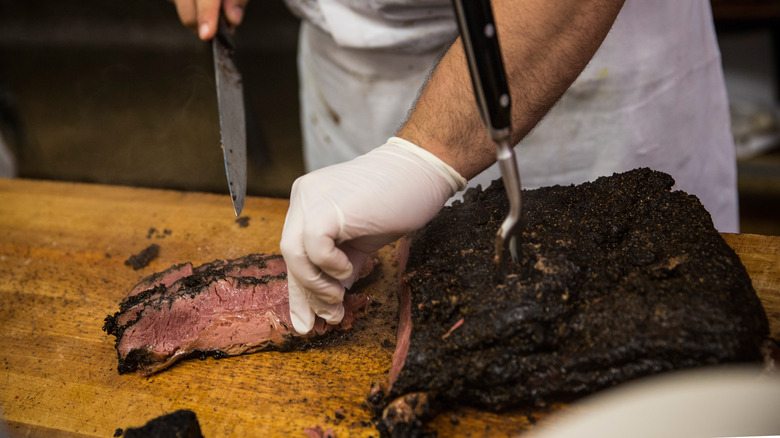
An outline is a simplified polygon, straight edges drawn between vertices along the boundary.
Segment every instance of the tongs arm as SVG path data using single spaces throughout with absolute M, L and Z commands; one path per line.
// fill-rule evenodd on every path
M 478 107 L 489 133 L 490 137 L 497 142 L 511 137 L 511 98 L 508 88 L 505 71 L 498 41 L 496 29 L 489 0 L 453 0 L 463 45 L 469 68 L 472 83 Z
M 497 145 L 497 159 L 510 204 L 510 210 L 496 236 L 496 257 L 500 265 L 503 261 L 507 249 L 513 261 L 517 263 L 521 220 L 521 189 L 519 173 L 512 146 L 511 125 L 511 100 L 491 6 L 489 0 L 453 0 L 454 7 L 469 68 L 472 83 L 479 110 L 490 136 Z

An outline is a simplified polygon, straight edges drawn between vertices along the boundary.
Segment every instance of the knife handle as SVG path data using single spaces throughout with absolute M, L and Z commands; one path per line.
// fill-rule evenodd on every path
M 492 139 L 496 141 L 507 139 L 511 133 L 511 100 L 491 6 L 490 0 L 453 0 L 455 10 L 462 41 L 468 64 L 473 87 L 480 113 Z
M 232 31 L 226 18 L 220 10 L 217 26 L 217 31 L 215 37 L 226 47 L 233 52 L 235 49 L 235 45 Z

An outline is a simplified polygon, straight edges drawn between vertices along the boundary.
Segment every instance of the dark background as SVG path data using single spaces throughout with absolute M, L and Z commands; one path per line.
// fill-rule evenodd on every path
M 173 4 L 164 0 L 90 0 L 84 1 L 38 0 L 22 1 L 0 0 L 0 131 L 17 155 L 20 177 L 228 193 L 219 141 L 219 126 L 210 47 L 180 24 Z M 742 232 L 780 235 L 780 154 L 776 145 L 780 138 L 777 77 L 780 1 L 712 1 L 731 101 L 753 112 L 735 121 L 741 134 L 769 136 L 771 145 L 758 152 L 743 154 L 738 163 Z M 303 173 L 296 66 L 298 21 L 280 1 L 253 1 L 248 6 L 245 19 L 236 36 L 250 117 L 248 185 L 249 195 L 286 197 L 295 178 Z
M 227 191 L 219 134 L 219 123 L 210 46 L 180 24 L 173 3 L 163 0 L 18 1 L 0 0 L 0 76 L 7 109 L 7 130 L 18 152 L 20 177 L 218 192 Z M 298 22 L 280 1 L 258 1 L 248 6 L 246 18 L 236 35 L 248 107 L 251 114 L 248 177 L 248 194 L 287 197 L 292 182 L 303 170 L 298 112 L 296 53 Z

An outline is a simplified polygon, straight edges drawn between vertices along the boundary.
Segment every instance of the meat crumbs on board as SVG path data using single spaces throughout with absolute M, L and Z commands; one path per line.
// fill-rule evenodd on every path
M 768 322 L 743 264 L 712 225 L 711 218 L 696 197 L 671 189 L 675 182 L 669 175 L 648 169 L 639 169 L 575 186 L 556 186 L 523 191 L 524 229 L 520 261 L 506 277 L 497 276 L 493 262 L 495 234 L 509 208 L 501 180 L 484 189 L 467 191 L 463 202 L 444 209 L 425 228 L 413 234 L 403 278 L 408 286 L 401 294 L 401 327 L 411 327 L 407 335 L 400 335 L 386 404 L 421 391 L 430 395 L 431 404 L 465 404 L 494 410 L 566 401 L 639 377 L 673 370 L 733 362 L 760 361 L 760 348 L 768 335 Z
M 156 258 L 159 254 L 160 247 L 156 244 L 151 244 L 140 252 L 140 253 L 132 255 L 126 260 L 125 260 L 124 264 L 131 267 L 135 270 L 141 269 L 147 266 L 150 262 Z

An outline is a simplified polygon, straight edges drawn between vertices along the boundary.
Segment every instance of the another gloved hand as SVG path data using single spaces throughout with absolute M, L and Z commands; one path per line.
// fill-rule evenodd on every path
M 202 40 L 210 40 L 216 33 L 220 7 L 221 5 L 225 15 L 229 24 L 234 27 L 239 25 L 243 18 L 245 8 L 249 0 L 171 0 L 175 5 L 180 19 L 183 24 L 195 31 Z
M 456 191 L 464 188 L 467 182 L 455 170 L 431 153 L 401 138 L 393 137 L 384 145 L 351 161 L 317 170 L 297 179 L 294 183 L 280 247 L 287 265 L 291 317 L 295 330 L 303 334 L 312 329 L 317 314 L 331 324 L 338 324 L 344 316 L 343 300 L 344 290 L 355 281 L 359 270 L 369 254 L 396 240 L 405 234 L 421 227 L 436 215 L 445 203 Z

